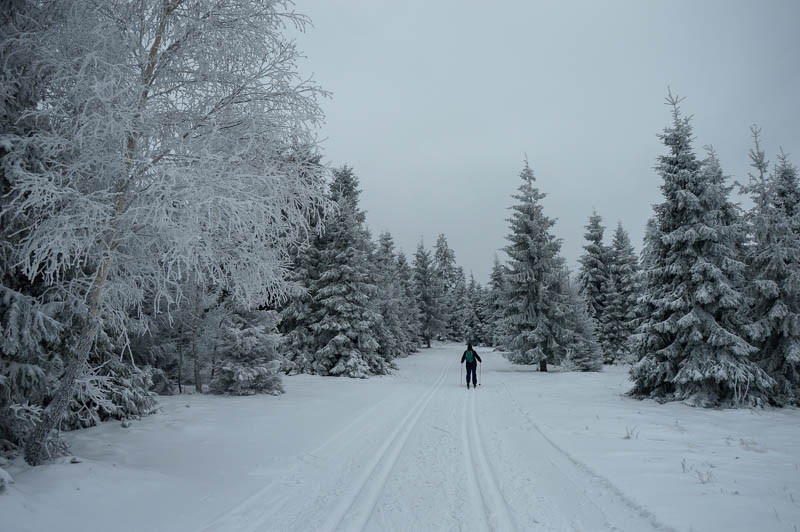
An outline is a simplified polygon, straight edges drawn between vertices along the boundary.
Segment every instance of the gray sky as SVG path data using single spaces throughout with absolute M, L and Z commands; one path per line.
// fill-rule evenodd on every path
M 297 38 L 299 50 L 308 57 L 299 66 L 334 95 L 323 103 L 327 118 L 321 133 L 327 163 L 352 165 L 362 184 L 362 204 L 374 234 L 388 228 L 407 255 L 412 255 L 421 236 L 430 248 L 439 233 L 445 233 L 460 265 L 483 283 L 487 281 L 494 254 L 506 244 L 509 210 L 526 153 L 543 193 L 545 214 L 558 219 L 554 232 L 564 240 L 562 250 L 573 270 L 582 251 L 584 226 L 594 207 L 604 219 L 607 241 L 620 220 L 638 249 L 652 204 L 660 201 L 659 178 L 652 169 L 656 156 L 664 152 L 656 136 L 670 121 L 669 109 L 662 103 L 668 87 L 685 98 L 683 111 L 693 115 L 698 154 L 706 143 L 715 145 L 727 174 L 743 180 L 748 169 L 749 125 L 760 124 L 770 162 L 781 145 L 800 165 L 800 1 L 593 1 L 577 2 L 430 0 L 296 0 L 296 10 L 312 18 L 313 26 Z

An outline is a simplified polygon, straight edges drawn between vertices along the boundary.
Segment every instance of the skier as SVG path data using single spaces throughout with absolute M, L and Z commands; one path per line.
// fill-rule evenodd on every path
M 470 375 L 472 375 L 473 388 L 477 386 L 477 363 L 482 361 L 479 355 L 474 351 L 471 343 L 468 342 L 467 349 L 462 356 L 461 363 L 466 362 L 466 371 L 467 376 L 466 378 L 467 386 L 468 390 L 470 386 Z

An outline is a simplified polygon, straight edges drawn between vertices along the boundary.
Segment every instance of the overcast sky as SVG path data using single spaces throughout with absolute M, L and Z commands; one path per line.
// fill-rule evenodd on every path
M 327 117 L 321 133 L 326 161 L 332 165 L 351 164 L 361 181 L 362 205 L 374 235 L 389 229 L 401 249 L 411 256 L 421 237 L 430 248 L 440 233 L 445 233 L 460 265 L 485 284 L 495 254 L 506 244 L 509 210 L 526 153 L 545 198 L 545 214 L 558 219 L 554 232 L 563 239 L 562 252 L 574 270 L 583 245 L 584 224 L 594 208 L 605 219 L 607 242 L 616 223 L 621 220 L 638 250 L 652 204 L 660 201 L 659 178 L 652 168 L 663 147 L 656 136 L 671 120 L 663 101 L 668 88 L 685 97 L 684 112 L 693 115 L 698 154 L 706 143 L 718 149 L 725 172 L 737 179 L 747 178 L 750 124 L 760 124 L 770 162 L 780 145 L 800 163 L 800 1 L 567 1 L 367 0 L 296 0 L 296 10 L 311 17 L 313 26 L 297 38 L 298 49 L 308 57 L 299 66 L 333 95 L 322 103 Z

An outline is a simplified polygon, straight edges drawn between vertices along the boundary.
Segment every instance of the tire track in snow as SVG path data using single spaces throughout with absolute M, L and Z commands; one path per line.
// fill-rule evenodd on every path
M 660 522 L 653 513 L 630 498 L 608 479 L 596 472 L 572 455 L 546 435 L 536 422 L 532 420 L 529 413 L 523 409 L 521 404 L 509 389 L 505 382 L 502 382 L 503 388 L 517 411 L 538 434 L 546 442 L 582 474 L 589 477 L 604 488 L 612 497 L 624 505 L 628 510 L 641 519 L 645 520 L 653 529 L 666 532 L 675 532 L 675 529 Z M 606 510 L 589 498 L 590 502 L 605 514 Z M 554 466 L 558 468 L 557 464 L 551 460 Z
M 282 480 L 304 465 L 304 457 L 318 455 L 342 440 L 350 440 L 360 434 L 361 430 L 357 430 L 361 424 L 370 423 L 374 412 L 388 400 L 388 395 L 364 410 L 345 426 L 330 436 L 314 449 L 295 458 L 295 465 L 258 490 L 234 507 L 197 529 L 197 532 L 215 532 L 221 530 L 236 530 L 241 532 L 258 530 L 268 519 L 272 515 L 271 509 L 287 498 L 278 488 Z
M 517 529 L 515 525 L 504 496 L 499 488 L 490 463 L 487 457 L 486 449 L 478 423 L 476 409 L 479 393 L 470 391 L 471 396 L 468 401 L 464 401 L 462 432 L 467 459 L 467 472 L 472 486 L 471 492 L 477 491 L 484 510 L 483 514 L 486 522 L 486 529 L 504 531 Z
M 363 473 L 357 478 L 353 486 L 333 509 L 320 529 L 324 531 L 347 530 L 362 530 L 368 524 L 380 496 L 393 468 L 405 446 L 410 435 L 418 424 L 419 420 L 433 397 L 441 388 L 453 363 L 451 362 L 443 366 L 439 376 L 433 384 L 408 412 L 398 425 L 396 429 L 392 431 L 364 469 Z

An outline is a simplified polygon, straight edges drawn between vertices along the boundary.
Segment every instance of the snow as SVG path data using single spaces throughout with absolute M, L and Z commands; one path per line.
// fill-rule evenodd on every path
M 500 353 L 477 348 L 484 361 L 481 388 L 467 390 L 458 378 L 462 345 L 439 345 L 397 362 L 399 369 L 392 375 L 362 380 L 301 375 L 284 378 L 285 395 L 236 397 L 189 395 L 161 398 L 162 412 L 122 428 L 119 421 L 65 434 L 79 463 L 68 460 L 31 469 L 18 460 L 4 466 L 16 481 L 0 497 L 0 530 L 120 531 L 397 530 L 656 530 L 793 531 L 800 522 L 800 413 L 797 409 L 727 410 L 694 408 L 678 403 L 663 404 L 626 398 L 623 393 L 631 387 L 625 367 L 606 367 L 602 373 L 536 372 L 532 367 L 511 365 Z

